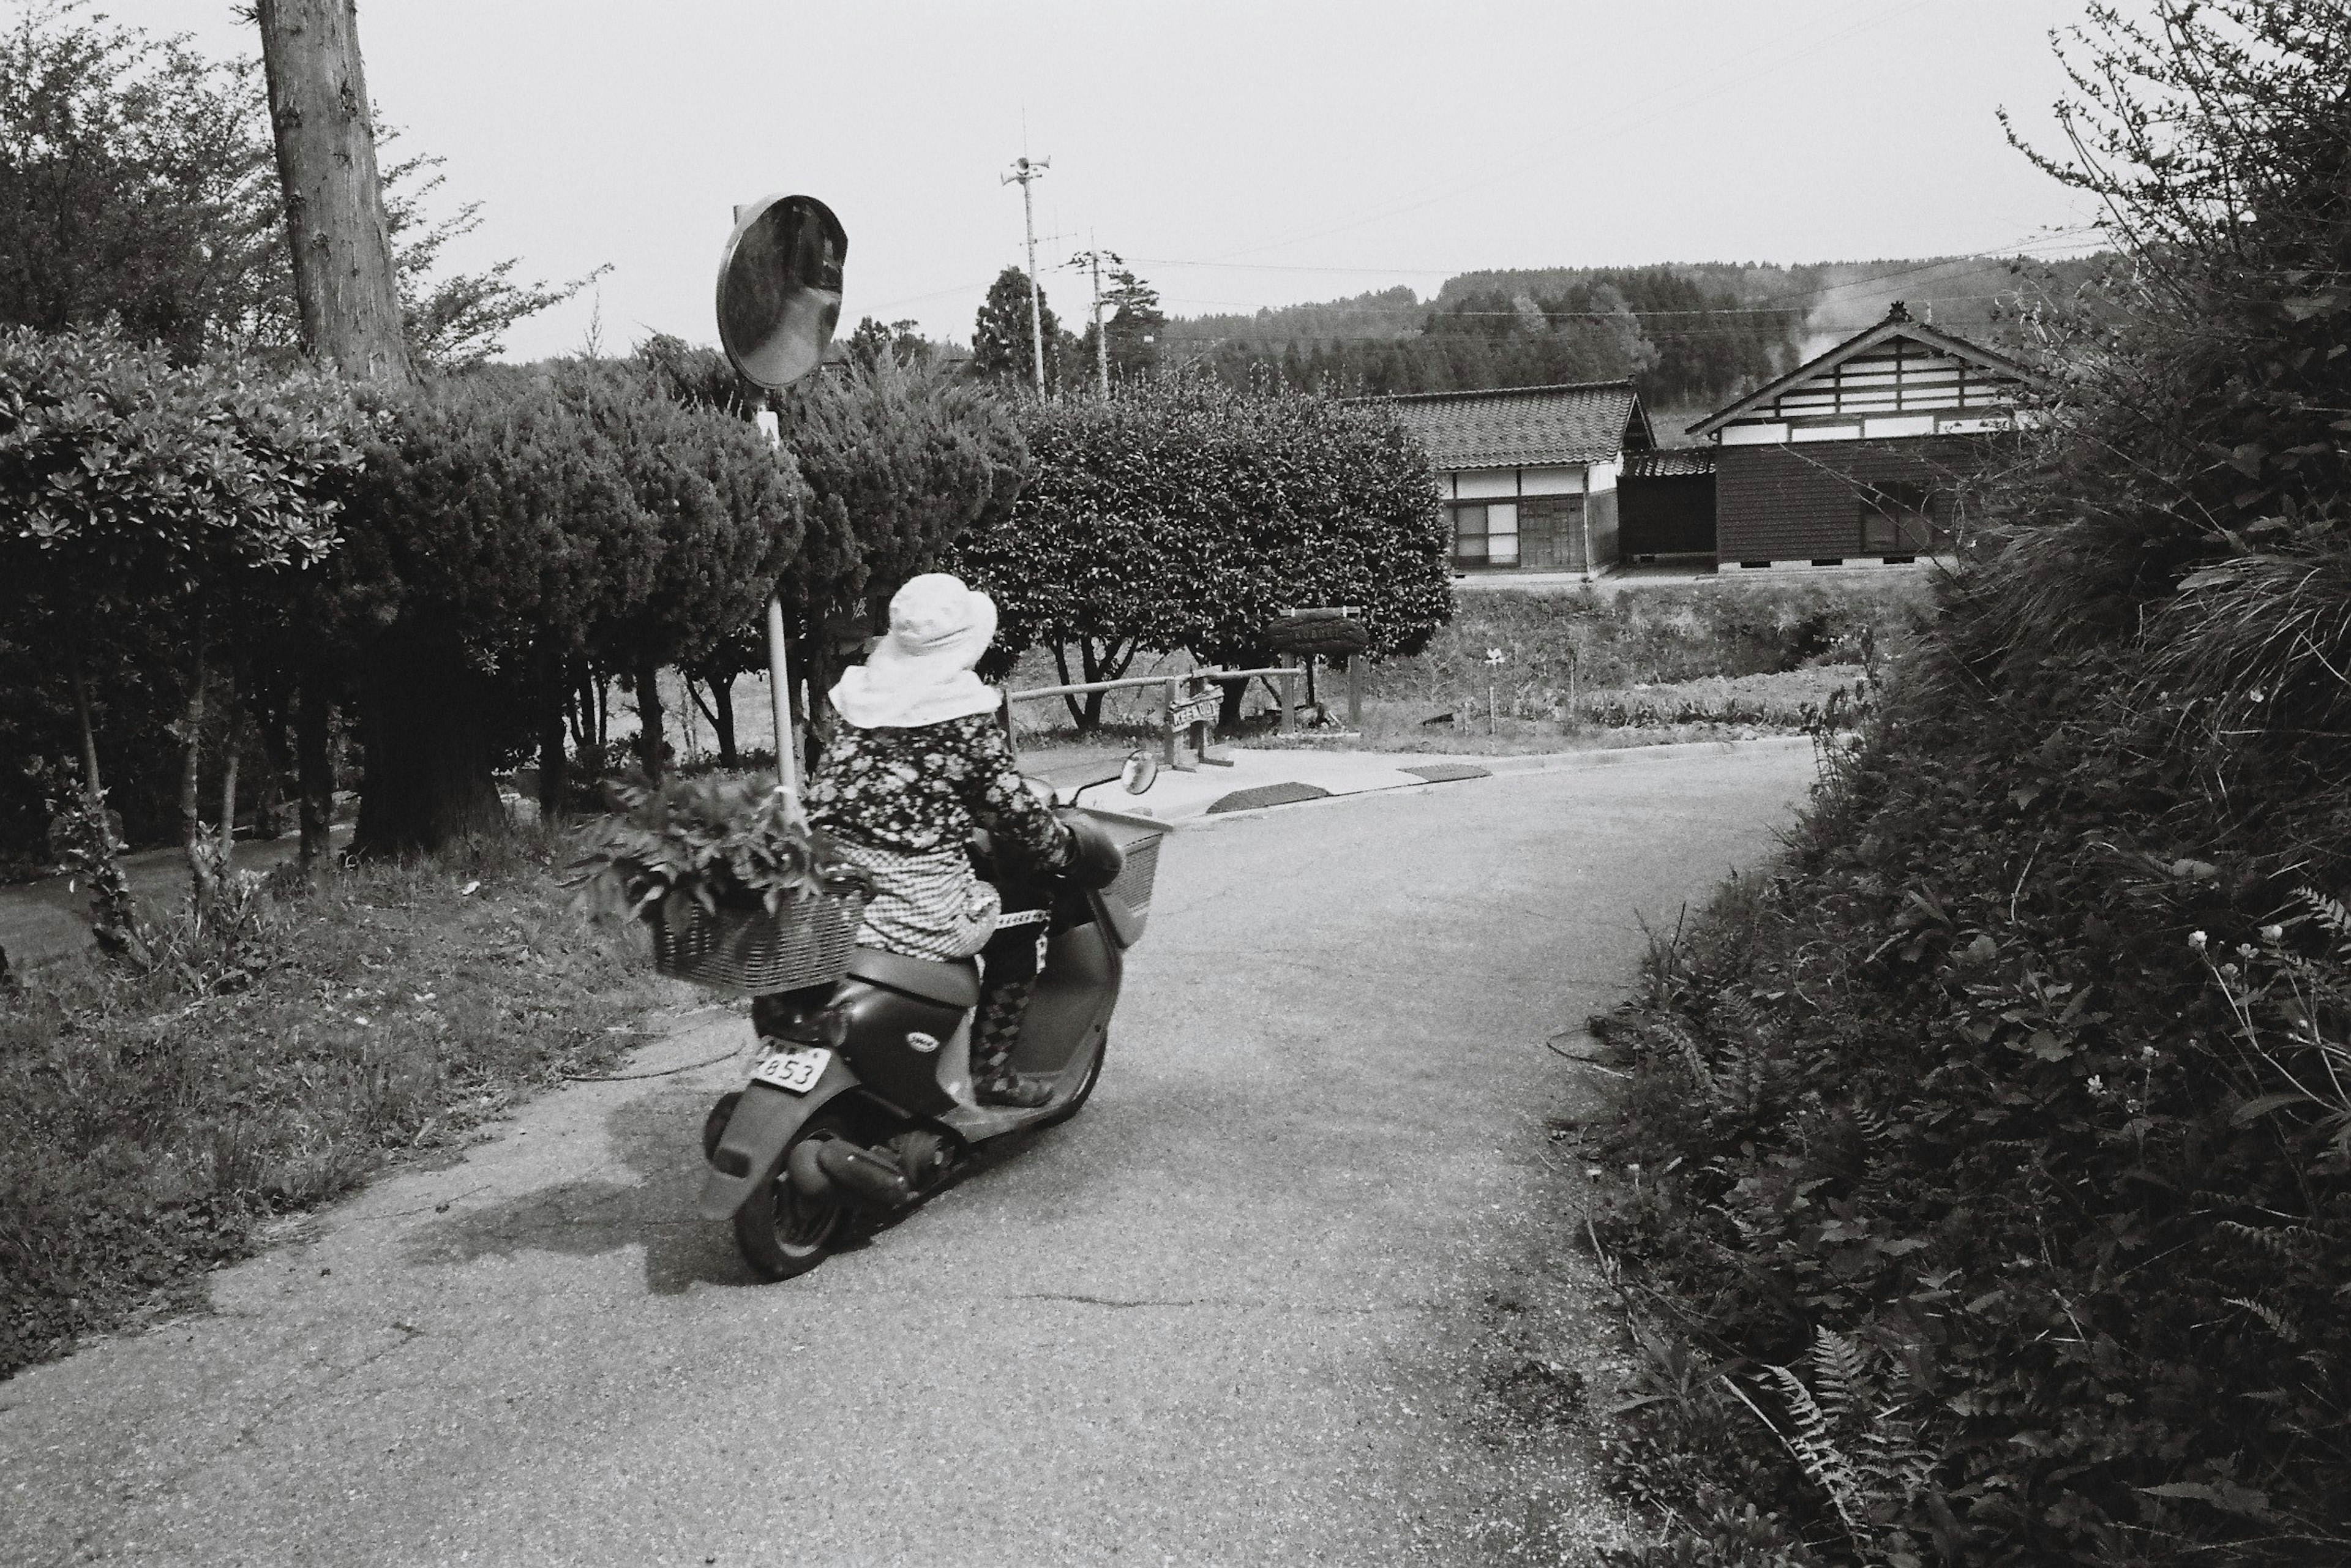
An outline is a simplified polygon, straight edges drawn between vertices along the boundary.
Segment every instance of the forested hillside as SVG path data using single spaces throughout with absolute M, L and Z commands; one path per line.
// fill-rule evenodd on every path
M 1330 302 L 1169 320 L 1162 330 L 1162 364 L 1207 363 L 1230 382 L 1269 373 L 1290 385 L 1370 395 L 1632 378 L 1655 410 L 1702 412 L 1781 372 L 1882 317 L 1892 302 L 1903 299 L 1916 315 L 1993 347 L 2017 347 L 2026 318 L 2076 299 L 2103 267 L 2100 257 L 2043 262 L 2023 257 L 1968 257 L 1801 264 L 1674 263 L 1638 267 L 1489 270 L 1452 277 L 1426 301 L 1402 287 Z

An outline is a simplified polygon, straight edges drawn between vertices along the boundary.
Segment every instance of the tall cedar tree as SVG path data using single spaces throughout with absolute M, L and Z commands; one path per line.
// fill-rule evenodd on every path
M 990 287 L 975 318 L 971 373 L 1001 385 L 1016 385 L 1035 392 L 1035 364 L 1032 347 L 1029 276 L 1019 267 L 1006 267 Z M 1037 298 L 1042 328 L 1046 392 L 1057 391 L 1063 383 L 1062 330 L 1040 287 Z

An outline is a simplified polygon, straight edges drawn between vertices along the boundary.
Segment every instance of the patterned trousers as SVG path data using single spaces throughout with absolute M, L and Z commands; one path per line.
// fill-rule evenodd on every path
M 979 1084 L 1001 1081 L 1010 1074 L 1010 1060 L 1019 1041 L 1027 1009 L 1040 971 L 1046 946 L 1048 923 L 1041 917 L 1018 924 L 1000 925 L 983 949 L 984 989 L 972 1035 L 972 1077 Z M 1003 918 L 1011 919 L 1025 912 L 1042 916 L 1048 912 L 1006 910 Z

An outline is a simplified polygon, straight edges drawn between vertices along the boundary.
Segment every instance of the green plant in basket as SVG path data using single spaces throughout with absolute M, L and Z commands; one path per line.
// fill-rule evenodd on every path
M 690 921 L 693 912 L 762 911 L 774 917 L 793 902 L 852 894 L 871 895 L 869 873 L 840 861 L 828 834 L 810 827 L 790 796 L 744 779 L 709 775 L 653 786 L 640 779 L 615 780 L 606 788 L 615 809 L 589 828 L 566 881 L 580 891 L 580 904 L 594 917 L 657 920 L 674 928 Z

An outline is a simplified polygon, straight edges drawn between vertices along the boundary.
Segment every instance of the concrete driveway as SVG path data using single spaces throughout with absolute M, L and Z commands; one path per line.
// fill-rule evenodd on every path
M 1802 750 L 1667 754 L 1602 768 L 1504 776 L 1212 820 L 1166 845 L 1151 929 L 1133 960 L 1102 1087 L 1085 1113 L 982 1170 L 874 1240 L 784 1286 L 755 1282 L 723 1229 L 692 1220 L 703 1109 L 741 1073 L 745 1025 L 716 1010 L 644 1051 L 624 1072 L 684 1071 L 567 1088 L 443 1166 L 395 1174 L 214 1281 L 214 1312 L 98 1344 L 0 1386 L 0 1559 L 32 1563 L 1247 1563 L 1573 1561 L 1624 1526 L 1582 1470 L 1575 1437 L 1516 1443 L 1493 1425 L 1494 1320 L 1543 1275 L 1574 1296 L 1579 1262 L 1557 1256 L 1562 1176 L 1546 1159 L 1545 1117 L 1591 1092 L 1543 1041 L 1622 994 L 1653 923 L 1767 852 L 1812 776 Z M 1568 1299 L 1552 1333 L 1599 1337 Z

